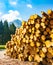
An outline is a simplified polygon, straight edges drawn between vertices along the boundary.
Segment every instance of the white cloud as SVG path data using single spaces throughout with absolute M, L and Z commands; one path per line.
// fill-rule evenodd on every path
M 16 19 L 22 20 L 21 16 L 20 18 L 20 13 L 17 11 L 10 10 L 9 9 L 8 14 L 4 14 L 1 19 L 4 21 L 7 20 L 9 22 L 10 22 Z
M 32 8 L 32 5 L 31 4 L 27 4 L 27 7 Z
M 16 5 L 18 3 L 15 1 L 10 1 L 10 3 L 9 1 L 10 5 Z
M 0 13 L 0 19 L 1 21 L 1 17 L 3 13 L 1 11 Z
M 0 15 L 2 15 L 2 12 L 0 12 Z

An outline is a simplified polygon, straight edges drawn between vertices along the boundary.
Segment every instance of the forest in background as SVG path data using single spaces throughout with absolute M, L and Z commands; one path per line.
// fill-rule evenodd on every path
M 5 45 L 7 41 L 9 41 L 11 38 L 11 34 L 14 34 L 16 29 L 16 26 L 13 24 L 15 23 L 13 23 L 9 25 L 6 19 L 3 23 L 1 19 L 0 24 L 0 45 Z

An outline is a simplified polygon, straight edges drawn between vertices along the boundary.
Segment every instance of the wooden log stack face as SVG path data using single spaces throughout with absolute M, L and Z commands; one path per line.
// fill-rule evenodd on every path
M 22 22 L 22 26 L 19 28 L 17 28 L 14 35 L 11 35 L 11 41 L 8 41 L 6 44 L 6 54 L 13 58 L 16 58 L 22 61 L 34 61 L 38 63 L 42 62 L 44 64 L 45 61 L 45 64 L 50 63 L 52 65 L 53 61 L 53 11 L 52 10 L 48 10 L 47 13 L 43 12 L 41 12 L 42 16 L 41 18 L 40 16 L 36 14 L 31 16 L 30 17 L 27 22 L 25 21 Z

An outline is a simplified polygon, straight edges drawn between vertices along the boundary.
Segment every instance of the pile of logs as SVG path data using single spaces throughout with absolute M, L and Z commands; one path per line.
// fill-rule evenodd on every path
M 53 61 L 53 11 L 52 10 L 48 10 L 47 13 L 46 13 L 42 11 L 41 10 L 42 17 L 40 17 L 40 16 L 36 14 L 31 16 L 30 17 L 28 20 L 29 21 L 22 21 L 22 26 L 19 28 L 17 28 L 14 35 L 11 35 L 11 41 L 8 41 L 6 44 L 6 54 L 11 57 L 14 58 L 19 59 L 21 61 L 34 61 L 38 63 L 43 63 L 41 64 L 48 65 L 46 64 L 51 65 L 52 65 Z

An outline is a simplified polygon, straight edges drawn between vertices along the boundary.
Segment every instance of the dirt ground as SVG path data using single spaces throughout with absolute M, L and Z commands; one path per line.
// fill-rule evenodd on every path
M 4 51 L 0 51 L 0 65 L 39 65 L 37 63 L 33 62 L 28 62 L 26 61 L 27 62 L 21 61 L 20 61 L 17 59 L 13 59 L 5 55 L 4 56 L 5 51 L 4 49 Z

